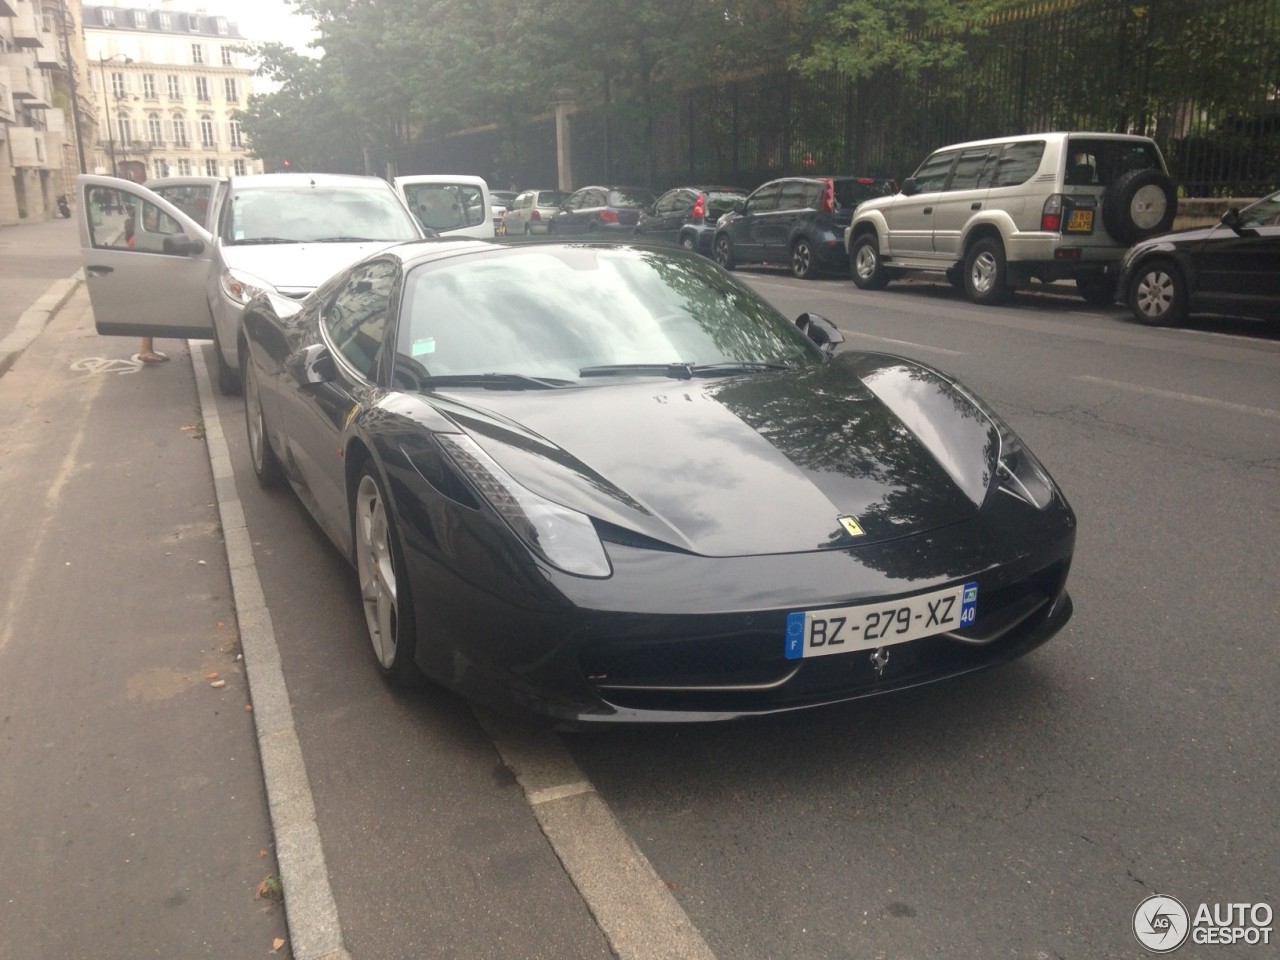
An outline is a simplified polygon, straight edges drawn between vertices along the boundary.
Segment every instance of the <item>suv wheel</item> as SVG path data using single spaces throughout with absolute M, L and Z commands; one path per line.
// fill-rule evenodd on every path
M 966 293 L 972 302 L 984 305 L 994 305 L 1004 302 L 1008 296 L 1006 257 L 1001 242 L 993 237 L 985 237 L 973 244 L 965 255 L 964 280 Z
M 1131 244 L 1151 236 L 1170 231 L 1177 208 L 1176 191 L 1172 180 L 1162 171 L 1154 169 L 1126 171 L 1107 187 L 1102 200 L 1102 215 L 1105 228 L 1115 239 L 1125 244 Z
M 852 279 L 860 289 L 873 290 L 883 289 L 888 283 L 890 278 L 879 255 L 877 236 L 872 233 L 864 233 L 855 240 L 850 251 L 850 261 Z
M 1140 266 L 1133 274 L 1126 293 L 1126 300 L 1134 315 L 1140 322 L 1150 325 L 1167 325 L 1177 323 L 1185 316 L 1187 309 L 1187 296 L 1185 283 L 1179 270 L 1171 261 L 1164 259 L 1154 259 Z
M 807 280 L 813 279 L 817 272 L 816 258 L 810 241 L 804 238 L 798 238 L 792 246 L 791 257 L 791 271 L 796 278 Z
M 1103 307 L 1115 303 L 1115 286 L 1111 277 L 1104 275 L 1081 275 L 1076 278 L 1077 289 L 1083 299 L 1091 305 Z
M 736 264 L 732 242 L 726 234 L 720 234 L 715 239 L 715 261 L 726 270 L 733 270 Z

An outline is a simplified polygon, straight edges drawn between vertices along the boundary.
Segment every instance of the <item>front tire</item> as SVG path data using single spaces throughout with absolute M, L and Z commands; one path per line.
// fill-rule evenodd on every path
M 242 385 L 239 371 L 228 363 L 225 358 L 218 335 L 216 321 L 212 327 L 218 387 L 221 393 L 227 396 L 234 396 L 241 393 Z
M 252 467 L 260 485 L 269 489 L 279 486 L 283 478 L 282 466 L 270 442 L 268 428 L 262 408 L 260 387 L 251 357 L 246 348 L 241 376 L 244 387 L 246 431 Z
M 796 278 L 804 280 L 813 279 L 817 273 L 817 266 L 816 259 L 812 245 L 809 240 L 802 237 L 797 239 L 792 247 L 791 256 L 791 272 Z
M 737 265 L 732 242 L 726 233 L 716 237 L 714 250 L 716 262 L 726 270 L 733 270 Z
M 1126 292 L 1126 301 L 1137 320 L 1147 325 L 1156 326 L 1172 325 L 1181 322 L 1187 314 L 1188 298 L 1185 281 L 1176 265 L 1171 261 L 1164 259 L 1155 259 L 1141 265 L 1133 274 Z
M 1007 282 L 1007 264 L 1004 250 L 1000 241 L 992 237 L 985 237 L 974 243 L 967 253 L 965 259 L 964 280 L 966 293 L 971 302 L 981 305 L 997 305 L 1006 301 L 1010 293 Z
M 855 285 L 864 290 L 879 290 L 887 286 L 890 278 L 879 253 L 877 237 L 871 233 L 864 233 L 855 239 L 850 252 L 851 275 Z
M 415 685 L 420 678 L 414 659 L 416 643 L 414 610 L 400 541 L 385 490 L 373 464 L 369 463 L 363 469 L 358 480 L 353 507 L 354 543 L 358 581 L 368 634 L 379 670 L 388 682 L 397 686 Z

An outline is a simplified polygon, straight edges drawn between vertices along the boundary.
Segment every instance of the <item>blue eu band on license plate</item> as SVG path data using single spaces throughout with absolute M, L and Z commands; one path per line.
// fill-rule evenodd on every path
M 797 659 L 875 649 L 965 628 L 975 623 L 978 586 L 975 581 L 924 594 L 838 608 L 791 612 L 787 617 L 784 650 L 787 659 Z

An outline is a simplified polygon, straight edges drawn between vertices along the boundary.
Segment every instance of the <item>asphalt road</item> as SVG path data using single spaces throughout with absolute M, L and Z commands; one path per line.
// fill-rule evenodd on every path
M 721 960 L 956 957 L 1091 958 L 1141 956 L 1129 923 L 1141 899 L 1156 891 L 1188 901 L 1280 902 L 1277 599 L 1280 510 L 1280 344 L 1273 330 L 1244 323 L 1206 323 L 1189 330 L 1149 330 L 1069 296 L 1024 296 L 999 311 L 972 307 L 941 284 L 903 284 L 866 294 L 842 279 L 803 284 L 778 272 L 741 274 L 790 316 L 810 309 L 837 321 L 852 348 L 902 352 L 956 373 L 1006 415 L 1063 486 L 1081 518 L 1072 589 L 1076 618 L 1050 645 L 1006 669 L 891 698 L 733 725 L 624 730 L 565 737 L 569 749 Z M 462 701 L 433 688 L 408 696 L 390 693 L 377 679 L 366 648 L 352 575 L 290 493 L 258 491 L 245 460 L 238 399 L 218 401 L 291 694 L 346 940 L 355 956 L 598 956 L 604 952 L 594 926 L 569 885 L 521 882 L 546 873 L 547 850 L 502 795 L 506 774 Z M 1259 950 L 1187 947 L 1178 956 L 1264 956 Z M 466 807 L 476 795 L 493 805 L 482 816 Z

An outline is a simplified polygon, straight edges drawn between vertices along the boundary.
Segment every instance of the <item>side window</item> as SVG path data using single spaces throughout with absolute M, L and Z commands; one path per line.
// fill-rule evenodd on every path
M 665 194 L 659 199 L 655 205 L 655 214 L 658 216 L 668 216 L 674 213 L 679 207 L 681 196 L 680 191 L 674 190 Z
M 771 211 L 777 209 L 781 184 L 776 183 L 766 185 L 755 192 L 747 202 L 747 213 L 759 213 Z
M 778 209 L 786 211 L 805 209 L 806 205 L 806 184 L 801 181 L 788 181 L 783 183 L 779 196 Z
M 1024 183 L 1038 171 L 1045 148 L 1045 141 L 1029 141 L 1031 142 L 1012 143 L 1005 146 L 998 159 L 993 187 L 1015 186 Z
M 585 199 L 588 194 L 584 191 L 579 191 L 571 195 L 565 205 L 566 209 L 574 210 L 581 209 L 585 204 Z
M 950 191 L 979 189 L 989 186 L 994 166 L 994 154 L 998 152 L 998 148 L 976 148 L 961 152 L 953 171 L 949 187 Z
M 164 253 L 164 241 L 167 236 L 183 233 L 181 226 L 157 206 L 128 192 L 108 187 L 92 187 L 87 190 L 88 222 L 92 246 L 101 249 L 132 250 L 151 253 Z
M 607 205 L 607 194 L 603 191 L 594 191 L 587 198 L 585 205 L 589 207 L 601 207 Z
M 378 261 L 356 268 L 340 287 L 323 315 L 323 323 L 334 344 L 346 360 L 367 378 L 373 379 L 378 354 L 388 325 L 389 307 L 396 276 L 395 264 L 387 261 Z
M 944 187 L 953 162 L 956 158 L 956 152 L 942 152 L 929 157 L 920 167 L 914 175 L 916 183 L 916 193 L 940 192 Z

